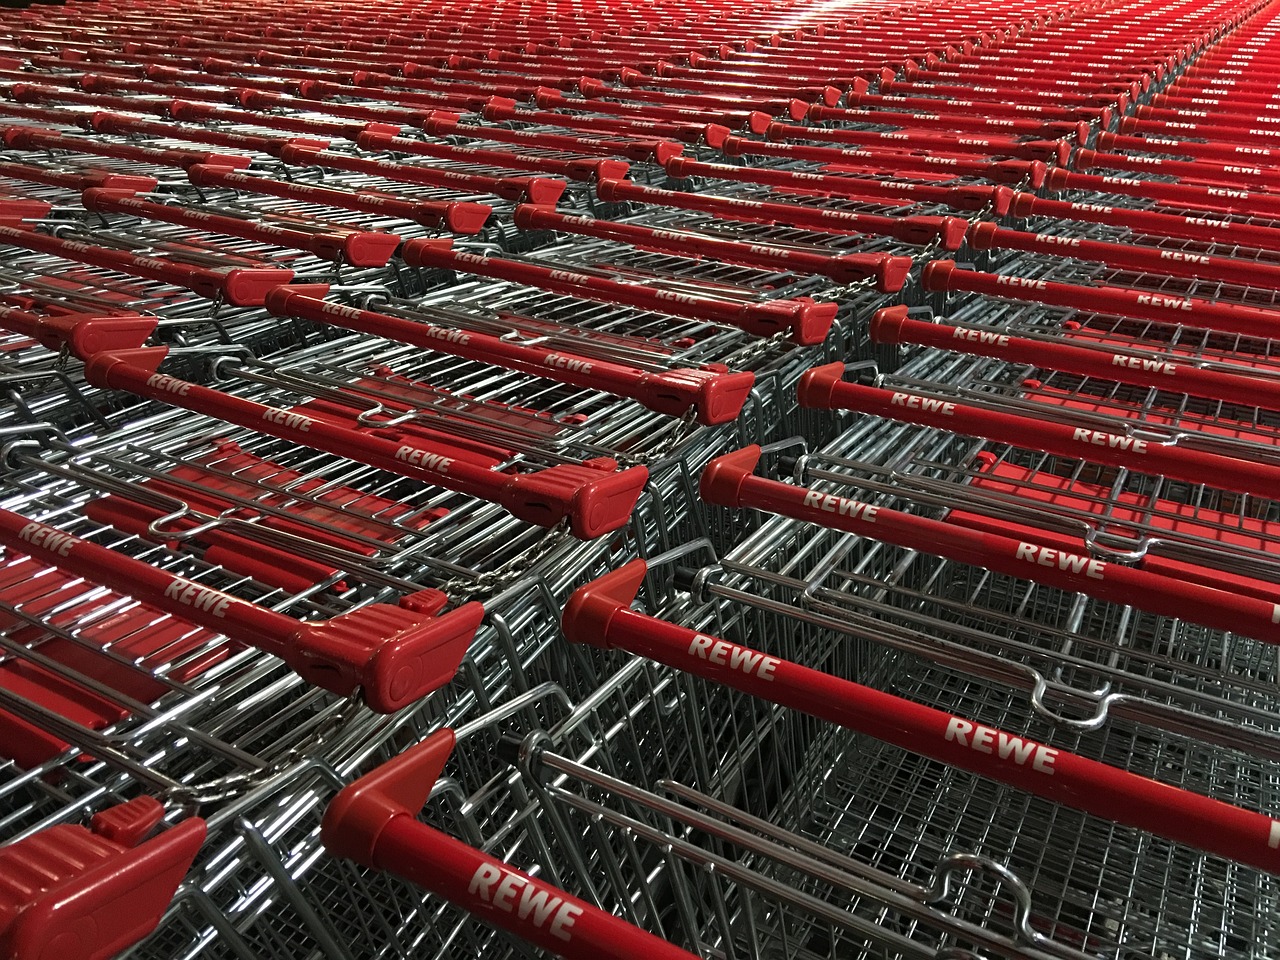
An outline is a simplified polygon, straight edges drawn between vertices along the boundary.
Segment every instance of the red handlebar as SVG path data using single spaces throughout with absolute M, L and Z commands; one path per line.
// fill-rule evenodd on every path
M 66 571 L 129 596 L 181 618 L 278 656 L 309 682 L 346 697 L 360 690 L 370 708 L 391 713 L 450 682 L 484 613 L 481 604 L 472 602 L 442 615 L 447 599 L 440 591 L 424 591 L 405 598 L 401 607 L 375 603 L 328 620 L 303 622 L 165 571 L 6 510 L 0 510 L 0 543 L 19 552 L 35 555 Z
M 278 316 L 290 316 L 344 327 L 456 356 L 494 364 L 563 382 L 633 398 L 659 413 L 678 415 L 695 408 L 698 421 L 705 424 L 725 423 L 736 419 L 755 381 L 754 374 L 698 369 L 648 371 L 592 357 L 576 359 L 564 350 L 525 345 L 496 335 L 438 327 L 431 324 L 324 301 L 322 287 L 292 286 L 274 289 L 266 299 L 267 310 Z
M 928 291 L 964 291 L 1085 311 L 1103 313 L 1263 338 L 1280 337 L 1280 313 L 1247 305 L 1205 300 L 1193 297 L 1161 294 L 1107 285 L 1082 286 L 1030 278 L 961 269 L 952 261 L 932 261 L 922 271 L 922 285 Z
M 756 445 L 712 460 L 703 474 L 699 493 L 704 501 L 721 506 L 748 507 L 864 536 L 871 539 L 1066 590 L 1247 636 L 1264 642 L 1280 644 L 1280 604 L 1108 562 L 1093 557 L 1001 535 L 965 529 L 943 521 L 852 500 L 753 475 L 762 450 Z
M 1063 337 L 1056 339 L 1029 339 L 994 329 L 963 327 L 908 319 L 906 307 L 888 307 L 874 313 L 868 330 L 873 341 L 886 344 L 908 343 L 967 354 L 990 357 L 1021 364 L 1094 378 L 1180 392 L 1222 402 L 1232 402 L 1243 396 L 1264 409 L 1280 410 L 1280 378 L 1266 378 L 1259 371 L 1241 366 L 1232 370 L 1208 369 L 1195 365 L 1195 358 L 1120 349 L 1104 342 L 1095 349 Z
M 450 240 L 417 239 L 407 242 L 402 250 L 403 261 L 410 266 L 455 269 L 478 275 L 510 280 L 588 299 L 595 299 L 731 325 L 763 337 L 787 330 L 793 339 L 802 344 L 819 344 L 826 338 L 837 311 L 837 304 L 796 299 L 746 302 L 716 298 L 710 290 L 707 295 L 666 289 L 641 282 L 516 260 L 451 250 Z
M 706 635 L 629 609 L 648 568 L 640 559 L 577 590 L 566 607 L 562 629 L 570 640 L 605 648 L 616 647 L 831 722 L 909 751 L 1107 819 L 1275 873 L 1280 873 L 1280 821 L 1127 771 L 815 670 L 714 636 Z
M 1246 460 L 1129 435 L 1123 432 L 1123 424 L 1097 423 L 1098 429 L 1075 426 L 1029 415 L 1023 415 L 956 402 L 948 398 L 880 388 L 842 381 L 844 364 L 836 363 L 810 369 L 799 379 L 798 394 L 802 407 L 850 410 L 904 422 L 919 424 L 1065 457 L 1116 466 L 1208 486 L 1266 497 L 1272 496 L 1280 481 L 1280 466 Z
M 206 837 L 205 821 L 192 816 L 150 839 L 145 839 L 162 821 L 165 808 L 152 797 L 142 796 L 96 813 L 88 827 L 61 823 L 0 849 L 0 945 L 0 956 L 8 958 L 60 958 L 64 960 L 108 960 L 155 930 Z
M 417 818 L 456 743 L 453 731 L 445 728 L 343 789 L 331 802 L 325 814 L 320 838 L 330 853 L 401 877 L 522 939 L 569 960 L 598 960 L 607 956 L 624 960 L 698 960 L 695 956 L 627 922 L 422 823 Z
M 568 519 L 573 534 L 586 540 L 625 526 L 649 474 L 640 465 L 619 472 L 612 461 L 561 464 L 530 473 L 514 474 L 496 471 L 481 463 L 472 462 L 444 440 L 431 441 L 414 437 L 410 443 L 272 406 L 154 372 L 166 353 L 165 347 L 97 355 L 86 362 L 85 377 L 99 386 L 123 390 L 203 413 L 292 442 L 319 449 L 404 476 L 496 503 L 524 521 L 550 527 Z

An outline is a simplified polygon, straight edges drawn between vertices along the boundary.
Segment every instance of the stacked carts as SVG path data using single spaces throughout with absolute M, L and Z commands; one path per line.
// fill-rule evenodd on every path
M 464 958 L 1086 960 L 1275 957 L 1280 940 L 1280 559 L 1280 96 L 1277 0 L 1115 0 L 1038 3 L 843 2 L 321 3 L 96 0 L 7 11 L 0 49 L 0 960 Z

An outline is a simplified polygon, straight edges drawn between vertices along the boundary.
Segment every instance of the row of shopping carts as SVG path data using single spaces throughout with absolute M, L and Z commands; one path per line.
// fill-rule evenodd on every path
M 1280 733 L 1273 719 L 1280 621 L 1275 508 L 1280 240 L 1273 0 L 1107 0 L 1085 3 L 447 3 L 95 2 L 8 12 L 0 52 L 0 358 L 6 403 L 0 441 L 0 958 L 442 958 L 1267 957 L 1280 939 Z

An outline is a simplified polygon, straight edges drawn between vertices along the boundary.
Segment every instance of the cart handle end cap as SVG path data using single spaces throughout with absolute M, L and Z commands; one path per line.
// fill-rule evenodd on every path
M 330 290 L 330 285 L 322 283 L 292 285 L 284 284 L 275 287 L 267 292 L 264 298 L 264 306 L 268 312 L 275 316 L 283 317 L 292 316 L 290 305 L 291 300 L 299 296 L 317 299 L 323 299 Z
M 798 400 L 801 406 L 812 409 L 833 409 L 839 406 L 834 397 L 835 387 L 842 382 L 845 368 L 843 363 L 836 362 L 809 369 L 800 377 L 797 388 Z
M 896 345 L 902 343 L 901 332 L 902 325 L 908 318 L 908 308 L 903 304 L 878 309 L 872 316 L 869 326 L 869 335 L 874 343 L 889 345 Z M 803 377 L 800 385 L 803 387 Z
M 415 817 L 427 801 L 455 745 L 456 738 L 452 729 L 444 728 L 430 735 L 425 740 L 346 787 L 328 804 L 322 823 L 320 839 L 330 854 L 370 867 L 376 867 L 378 838 L 392 819 L 402 816 Z
M 95 353 L 85 359 L 84 375 L 89 382 L 99 387 L 117 389 L 111 380 L 110 374 L 115 367 L 123 365 L 154 374 L 169 352 L 168 346 L 157 346 L 134 349 Z
M 707 426 L 732 422 L 737 419 L 755 383 L 755 375 L 751 372 L 728 373 L 710 370 L 686 369 L 675 369 L 661 372 L 645 374 L 642 378 L 643 391 L 642 402 L 650 409 L 672 416 L 681 415 L 691 407 L 695 410 L 697 422 Z
M 143 797 L 95 815 L 89 827 L 60 824 L 0 849 L 0 875 L 13 880 L 0 889 L 0 956 L 37 960 L 108 960 L 155 930 L 206 837 L 206 826 L 202 818 L 189 818 L 146 842 L 138 843 L 164 812 L 156 800 Z
M 741 506 L 741 486 L 753 473 L 762 453 L 761 446 L 751 445 L 742 449 L 719 457 L 709 463 L 702 473 L 699 486 L 699 495 L 705 502 L 716 505 L 735 507 Z
M 1009 211 L 1016 217 L 1021 218 L 1028 218 L 1034 214 L 1036 200 L 1038 199 L 1035 195 L 1022 192 L 1015 194 Z
M 53 343 L 67 346 L 71 353 L 82 360 L 104 351 L 114 352 L 135 350 L 142 347 L 157 327 L 158 318 L 127 314 L 115 316 L 92 316 L 80 314 L 65 314 L 43 318 L 40 324 L 40 332 L 48 336 L 48 340 L 41 339 L 48 346 Z
M 997 227 L 994 223 L 986 222 L 979 222 L 971 225 L 968 231 L 968 238 L 970 245 L 976 249 L 983 250 L 990 249 L 995 246 L 995 238 Z
M 922 271 L 921 282 L 924 289 L 931 292 L 942 292 L 948 290 L 951 275 L 957 268 L 955 261 L 947 260 L 936 260 L 927 264 Z
M 608 632 L 610 623 L 618 610 L 630 607 L 648 571 L 645 561 L 637 559 L 583 586 L 572 594 L 565 608 L 561 623 L 563 633 L 570 642 L 592 645 L 604 649 L 609 649 Z
M 440 616 L 424 616 L 420 612 L 386 604 L 373 604 L 325 621 L 302 623 L 289 644 L 284 659 L 307 681 L 344 696 L 360 690 L 367 706 L 378 713 L 391 713 L 418 700 L 452 680 L 485 613 L 481 603 L 472 602 Z

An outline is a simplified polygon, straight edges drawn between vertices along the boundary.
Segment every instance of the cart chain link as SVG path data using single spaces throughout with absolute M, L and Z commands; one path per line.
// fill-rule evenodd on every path
M 321 746 L 327 743 L 331 735 L 339 731 L 345 726 L 353 711 L 364 706 L 358 694 L 342 701 L 315 733 L 308 738 L 307 745 L 291 747 L 271 764 L 259 769 L 232 774 L 200 784 L 174 786 L 162 793 L 165 798 L 190 807 L 200 807 L 241 796 L 249 790 L 266 783 L 296 766 L 299 762 L 311 758 Z
M 569 525 L 566 519 L 550 530 L 536 546 L 493 570 L 479 574 L 474 577 L 457 577 L 442 584 L 439 588 L 453 601 L 472 600 L 482 596 L 490 596 L 523 576 L 569 537 Z

